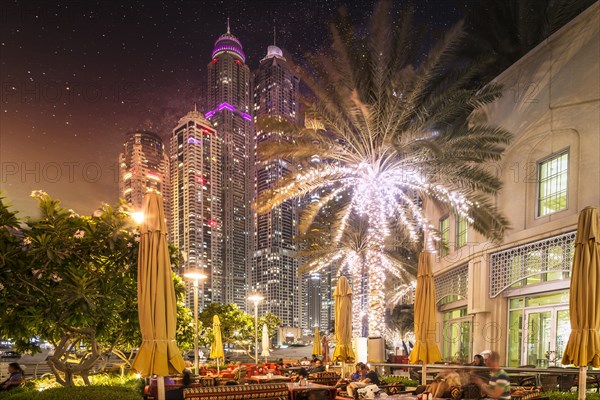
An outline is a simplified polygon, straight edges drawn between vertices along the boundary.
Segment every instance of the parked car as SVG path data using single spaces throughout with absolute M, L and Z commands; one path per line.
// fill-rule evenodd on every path
M 13 351 L 5 351 L 0 353 L 0 358 L 20 358 L 21 356 L 21 354 L 17 352 Z

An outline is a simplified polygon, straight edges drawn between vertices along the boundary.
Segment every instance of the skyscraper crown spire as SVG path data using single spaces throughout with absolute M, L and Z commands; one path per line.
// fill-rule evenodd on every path
M 231 33 L 230 28 L 230 20 L 228 16 L 227 21 L 227 32 L 223 34 L 216 40 L 214 50 L 213 48 L 212 57 L 214 60 L 216 56 L 225 53 L 231 54 L 237 57 L 245 64 L 245 56 L 241 42 Z
M 273 45 L 276 46 L 276 27 L 274 24 L 274 32 L 273 41 Z

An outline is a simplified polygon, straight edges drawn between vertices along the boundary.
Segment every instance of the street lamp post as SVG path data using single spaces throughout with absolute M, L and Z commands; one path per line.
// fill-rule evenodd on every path
M 199 332 L 198 319 L 198 300 L 199 294 L 198 285 L 199 281 L 203 281 L 208 277 L 199 270 L 201 269 L 194 268 L 190 268 L 184 273 L 184 277 L 193 281 L 194 305 L 194 321 L 195 325 L 194 344 L 194 370 L 195 374 L 199 374 L 199 353 L 198 336 Z
M 258 355 L 258 303 L 264 298 L 259 294 L 254 294 L 250 296 L 249 295 L 249 300 L 254 302 L 255 325 L 255 358 L 257 366 L 258 366 L 258 360 L 259 362 Z

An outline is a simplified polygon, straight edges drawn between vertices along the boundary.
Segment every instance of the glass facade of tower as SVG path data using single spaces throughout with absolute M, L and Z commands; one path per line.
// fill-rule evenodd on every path
M 222 233 L 223 237 L 222 256 L 222 292 L 221 301 L 225 303 L 235 303 L 245 310 L 248 287 L 247 281 L 251 250 L 252 214 L 251 215 L 253 150 L 253 123 L 250 114 L 250 75 L 241 44 L 237 38 L 228 32 L 217 39 L 208 68 L 208 96 L 210 111 L 205 114 L 215 128 L 222 141 L 221 163 L 222 169 Z
M 135 131 L 127 134 L 127 139 L 124 145 L 123 153 L 119 155 L 119 196 L 124 199 L 136 209 L 141 210 L 145 193 L 151 191 L 163 194 L 166 212 L 169 208 L 169 159 L 162 140 L 156 133 L 144 131 Z
M 222 142 L 216 131 L 201 113 L 194 111 L 181 118 L 171 137 L 170 148 L 172 195 L 171 203 L 173 226 L 170 232 L 171 241 L 180 248 L 184 255 L 184 262 L 181 272 L 185 273 L 186 268 L 201 268 L 207 278 L 201 287 L 200 304 L 201 309 L 205 304 L 215 301 L 223 302 L 222 281 L 223 272 L 222 267 L 221 199 L 222 191 L 221 160 Z M 186 304 L 192 308 L 193 300 L 193 292 L 191 283 L 187 283 Z
M 297 246 L 295 242 L 298 231 L 298 213 L 296 200 L 290 200 L 266 213 L 254 216 L 254 248 L 251 273 L 252 290 L 260 293 L 265 297 L 259 308 L 262 313 L 271 312 L 280 317 L 283 326 L 300 327 L 300 311 L 299 280 L 297 276 L 298 263 L 296 257 Z M 275 46 L 269 46 L 267 56 L 262 60 L 254 78 L 254 114 L 256 118 L 265 117 L 278 117 L 295 123 L 299 121 L 298 93 L 300 80 L 290 70 L 280 49 Z M 285 160 L 273 160 L 268 162 L 257 162 L 254 175 L 255 185 L 254 194 L 256 198 L 271 188 L 285 175 L 290 172 L 290 164 Z M 286 141 L 280 132 L 269 132 L 257 130 L 256 135 L 256 145 L 270 141 Z
M 329 267 L 317 273 L 305 273 L 300 277 L 301 283 L 301 291 L 300 295 L 301 305 L 300 311 L 301 311 L 300 325 L 306 335 L 311 335 L 315 326 L 319 327 L 320 331 L 328 333 L 332 331 L 334 327 L 334 301 L 333 294 L 337 281 L 337 276 L 331 272 L 332 267 Z

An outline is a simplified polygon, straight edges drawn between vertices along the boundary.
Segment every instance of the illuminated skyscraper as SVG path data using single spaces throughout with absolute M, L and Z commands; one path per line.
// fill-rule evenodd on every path
M 252 168 L 253 164 L 253 123 L 250 114 L 250 72 L 246 64 L 242 44 L 230 31 L 228 26 L 227 32 L 217 39 L 208 68 L 208 104 L 211 109 L 206 115 L 217 131 L 219 137 L 223 139 L 222 164 L 222 232 L 223 236 L 222 259 L 223 272 L 222 301 L 226 303 L 237 303 L 242 309 L 246 309 L 248 286 L 247 282 L 251 253 L 251 241 L 252 223 L 251 202 L 253 190 Z
M 216 131 L 200 112 L 192 111 L 180 119 L 170 138 L 170 177 L 172 188 L 172 228 L 170 232 L 171 241 L 180 248 L 184 255 L 184 262 L 181 273 L 184 273 L 186 268 L 201 268 L 208 277 L 201 287 L 200 307 L 213 301 L 223 302 L 222 286 L 221 231 L 221 196 L 222 192 L 221 159 L 222 142 Z M 190 308 L 193 303 L 192 287 L 189 283 L 186 295 L 186 302 Z
M 319 326 L 321 332 L 329 332 L 333 329 L 334 315 L 334 303 L 333 292 L 337 282 L 337 277 L 331 271 L 331 267 L 320 272 L 303 274 L 300 278 L 301 284 L 300 288 L 301 310 L 301 318 L 300 325 L 304 330 L 305 334 L 310 335 L 313 331 L 315 326 Z
M 152 190 L 163 195 L 165 208 L 169 209 L 169 159 L 162 140 L 156 133 L 145 131 L 128 132 L 123 151 L 119 156 L 119 196 L 124 199 L 136 209 L 141 210 L 145 193 Z
M 297 275 L 298 263 L 296 259 L 297 244 L 295 242 L 298 231 L 298 213 L 296 200 L 291 200 L 265 214 L 255 215 L 254 232 L 254 250 L 251 275 L 252 289 L 262 294 L 265 300 L 260 305 L 261 313 L 269 311 L 280 317 L 284 326 L 300 327 L 300 310 L 299 281 Z M 254 78 L 254 114 L 256 118 L 268 116 L 284 119 L 297 124 L 300 120 L 298 102 L 299 79 L 291 71 L 279 47 L 273 45 L 268 47 L 267 55 L 261 62 Z M 286 160 L 276 160 L 267 162 L 255 163 L 255 197 L 259 196 L 265 191 L 271 188 L 286 174 L 290 172 L 291 167 Z M 266 142 L 287 140 L 278 132 L 269 132 L 257 130 L 256 135 L 257 145 Z

